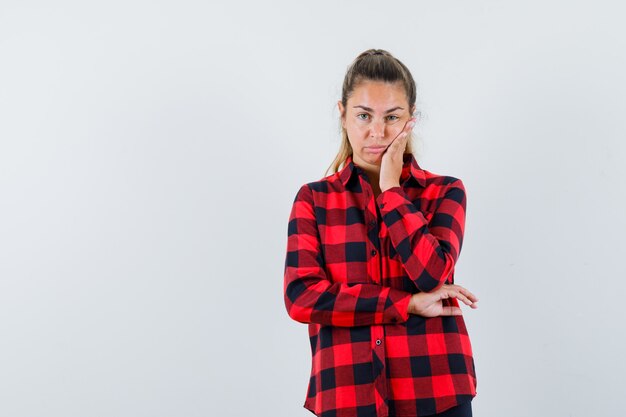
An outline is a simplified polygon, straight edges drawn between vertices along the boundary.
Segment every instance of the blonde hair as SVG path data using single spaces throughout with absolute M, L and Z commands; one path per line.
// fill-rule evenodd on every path
M 400 82 L 404 89 L 408 100 L 409 106 L 413 108 L 416 102 L 416 84 L 408 68 L 390 53 L 381 49 L 369 49 L 358 55 L 348 68 L 343 82 L 341 102 L 345 110 L 347 106 L 347 101 L 360 82 L 367 81 L 382 81 L 391 83 Z M 340 120 L 339 124 L 341 132 L 341 143 L 337 154 L 324 175 L 336 173 L 349 155 L 352 155 L 353 151 L 347 136 L 347 131 L 342 125 Z M 414 153 L 413 141 L 414 137 L 413 132 L 408 139 L 404 154 Z

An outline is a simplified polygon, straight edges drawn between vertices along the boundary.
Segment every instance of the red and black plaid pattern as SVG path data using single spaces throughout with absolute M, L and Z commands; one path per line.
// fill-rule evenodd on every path
M 405 154 L 399 187 L 389 188 L 375 198 L 367 175 L 349 156 L 340 172 L 302 186 L 295 197 L 288 224 L 288 236 L 284 275 L 284 300 L 289 317 L 299 322 L 307 323 L 312 357 L 312 368 L 304 407 L 320 417 L 410 417 L 430 415 L 471 400 L 476 394 L 477 383 L 470 339 L 462 316 L 444 316 L 429 318 L 407 313 L 411 294 L 421 291 L 427 292 L 454 281 L 454 268 L 462 246 L 466 204 L 465 187 L 460 179 L 435 174 L 420 168 L 412 154 Z M 443 300 L 448 305 L 460 305 L 456 299 Z

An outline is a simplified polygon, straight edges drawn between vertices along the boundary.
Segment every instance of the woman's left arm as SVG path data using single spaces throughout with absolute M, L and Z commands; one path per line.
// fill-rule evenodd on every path
M 438 207 L 429 222 L 421 211 L 417 209 L 400 186 L 391 187 L 380 193 L 376 200 L 389 234 L 392 243 L 402 262 L 407 273 L 420 291 L 430 292 L 445 284 L 457 261 L 461 250 L 465 225 L 466 198 L 465 187 L 459 178 L 447 184 L 438 186 L 446 187 Z

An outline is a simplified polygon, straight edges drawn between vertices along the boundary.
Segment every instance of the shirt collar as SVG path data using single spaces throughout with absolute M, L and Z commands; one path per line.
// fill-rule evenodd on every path
M 403 165 L 400 180 L 401 186 L 411 175 L 423 188 L 426 185 L 425 174 L 421 167 L 420 167 L 412 153 L 403 154 Z M 362 172 L 362 169 L 355 163 L 354 163 L 352 154 L 345 159 L 344 166 L 339 172 L 339 177 L 344 185 L 345 186 L 353 175 L 358 172 Z

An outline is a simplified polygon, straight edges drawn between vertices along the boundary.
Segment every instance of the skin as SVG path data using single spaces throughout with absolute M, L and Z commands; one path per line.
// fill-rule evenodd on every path
M 407 96 L 401 83 L 365 80 L 357 85 L 348 99 L 345 109 L 340 100 L 338 103 L 342 125 L 346 130 L 353 152 L 353 161 L 365 171 L 370 181 L 375 198 L 381 193 L 393 187 L 398 187 L 403 163 L 403 156 L 408 138 L 416 121 L 411 115 L 415 110 L 415 106 L 409 106 Z M 444 306 L 442 300 L 450 298 L 455 298 L 475 309 L 478 298 L 468 290 L 456 284 L 445 284 L 430 292 L 419 292 L 412 295 L 408 308 L 409 313 L 429 317 L 444 315 L 462 315 L 461 308 L 453 306 Z M 373 152 L 371 148 L 375 146 L 385 147 L 384 152 Z

